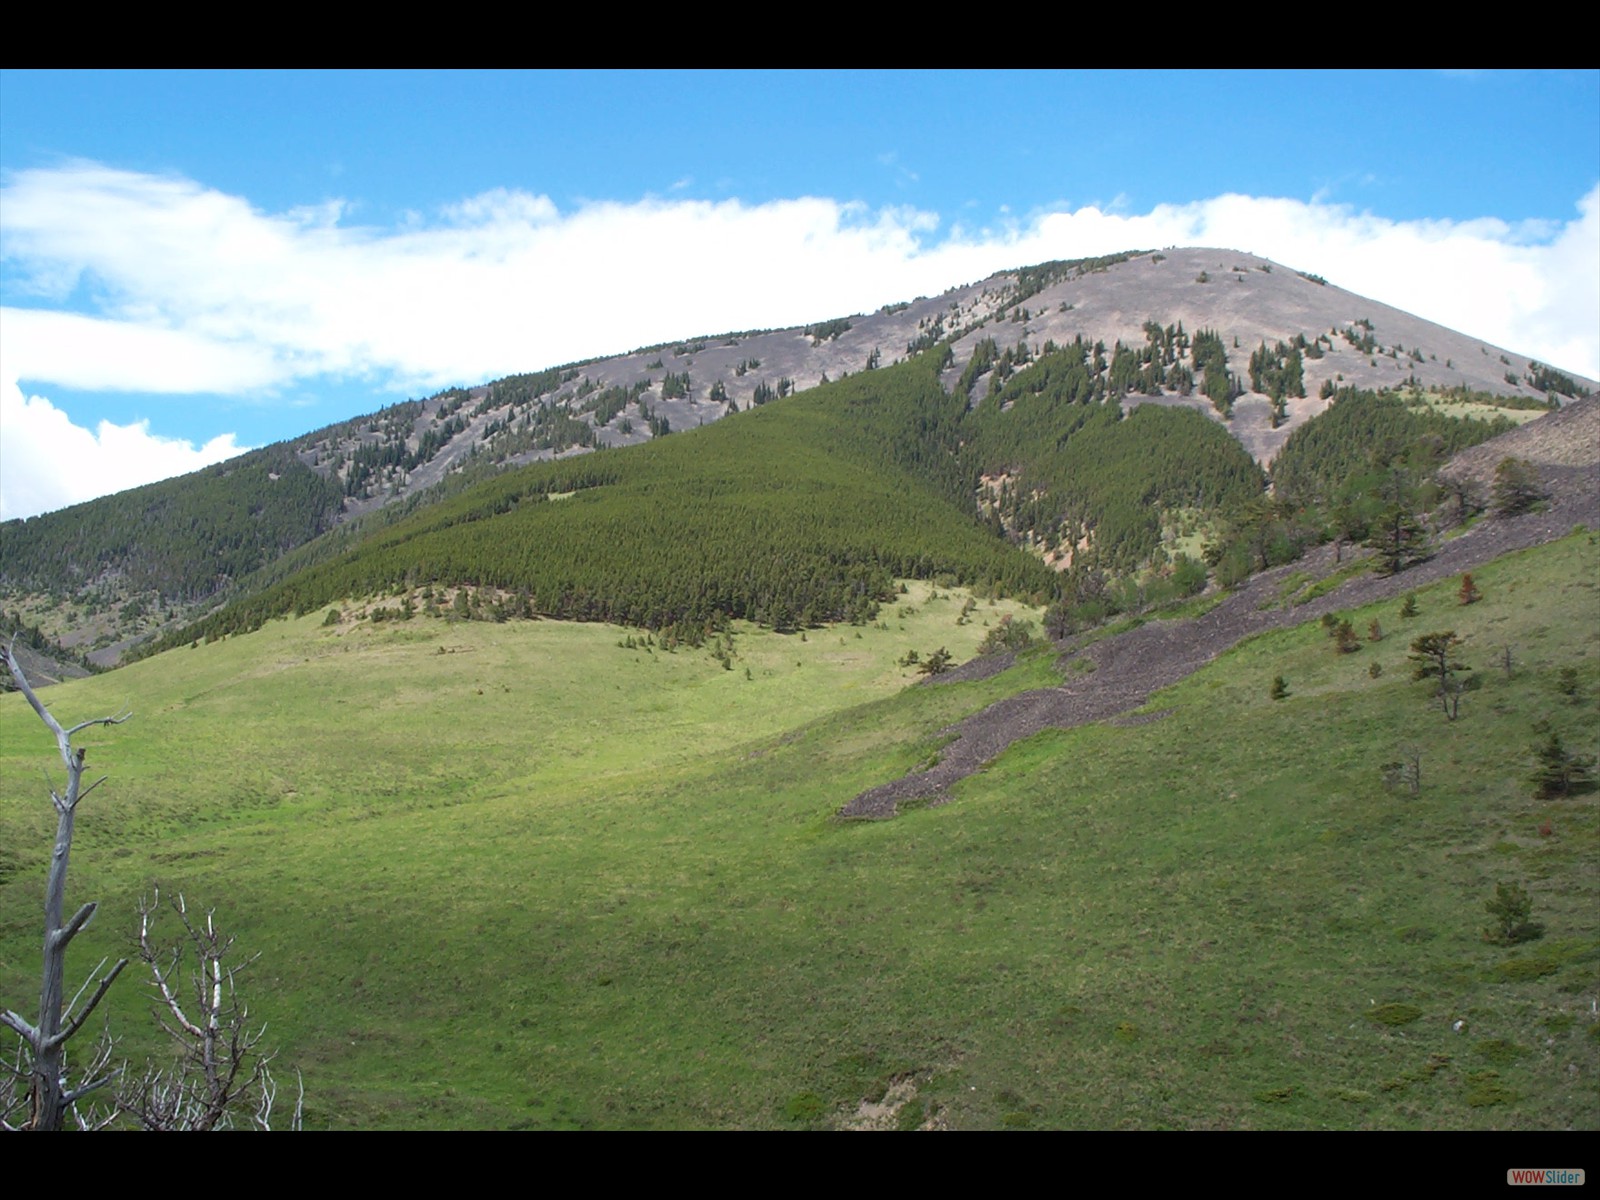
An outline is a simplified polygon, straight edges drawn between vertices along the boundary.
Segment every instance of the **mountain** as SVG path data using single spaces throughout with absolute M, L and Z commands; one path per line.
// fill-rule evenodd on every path
M 994 634 L 1040 620 L 1036 608 L 913 579 L 866 624 L 780 633 L 737 621 L 697 651 L 598 622 L 350 619 L 404 600 L 387 594 L 280 621 L 54 687 L 47 699 L 64 723 L 134 708 L 128 723 L 79 732 L 92 770 L 109 776 L 79 810 L 69 889 L 100 908 L 73 946 L 72 978 L 123 955 L 155 882 L 237 937 L 238 986 L 281 1081 L 303 1074 L 307 1128 L 1189 1128 L 1562 1130 L 1596 1125 L 1593 998 L 1600 828 L 1592 790 L 1549 796 L 1535 776 L 1553 739 L 1577 760 L 1595 755 L 1600 683 L 1597 546 L 1595 509 L 1594 428 L 1565 430 L 1592 458 L 1553 477 L 1548 510 L 1471 520 L 1437 545 L 1433 560 L 1381 578 L 1364 555 L 1330 544 L 1235 588 L 984 664 L 947 685 L 914 686 L 913 650 L 967 659 Z M 0 999 L 22 1013 L 38 982 L 40 890 L 51 863 L 50 735 L 20 697 L 0 697 Z M 133 963 L 99 1010 L 129 1061 L 171 1057 Z M 938 793 L 898 797 L 893 821 L 838 820 L 849 798 L 951 764 L 966 776 Z M 1407 650 L 1447 630 L 1469 670 L 1453 721 Z M 1044 691 L 1099 719 L 1027 726 Z M 718 426 L 797 430 L 798 403 Z M 1593 402 L 1530 424 L 1593 421 Z M 1508 931 L 1497 903 L 1508 892 L 1525 906 Z M 1021 735 L 1008 746 L 981 745 L 986 730 Z
M 307 1128 L 1445 1128 L 1547 1130 L 1594 1126 L 1595 880 L 1600 829 L 1589 783 L 1600 692 L 1600 398 L 1544 410 L 1526 396 L 1334 386 L 1325 411 L 1296 425 L 1264 473 L 1218 411 L 1236 397 L 1231 337 L 1170 323 L 1134 357 L 1081 340 L 970 352 L 942 345 L 648 444 L 447 476 L 434 491 L 359 514 L 280 554 L 290 495 L 311 520 L 338 481 L 284 447 L 142 495 L 152 537 L 113 504 L 82 523 L 85 536 L 130 547 L 119 567 L 203 580 L 206 563 L 264 563 L 217 593 L 223 603 L 118 671 L 59 682 L 47 697 L 95 772 L 109 776 L 78 813 L 70 890 L 101 905 L 73 946 L 72 975 L 123 954 L 153 886 L 211 912 L 253 966 L 235 981 L 280 1075 L 303 1074 Z M 17 1010 L 39 981 L 39 889 L 53 862 L 48 764 L 60 750 L 21 696 L 0 696 L 0 999 Z M 130 1061 L 171 1061 L 133 966 L 95 1013 Z M 1215 369 L 1218 395 L 1139 403 L 1118 388 L 1149 370 L 1205 387 Z M 1295 411 L 1292 347 L 1308 371 L 1310 338 L 1256 357 L 1256 374 Z M 83 571 L 82 545 L 55 546 L 62 572 Z M 27 1100 L 0 1086 L 0 1118 Z
M 924 396 L 895 409 L 898 424 L 861 432 L 872 453 L 853 468 L 906 495 L 906 477 L 1060 567 L 1090 552 L 1111 571 L 1126 572 L 1174 543 L 1185 510 L 1203 519 L 1262 484 L 1214 435 L 1226 431 L 1258 464 L 1267 464 L 1344 389 L 1405 391 L 1417 407 L 1524 417 L 1595 386 L 1262 259 L 1224 250 L 1173 249 L 1027 267 L 929 297 L 794 329 L 699 337 L 446 392 L 338 424 L 190 475 L 0 528 L 0 605 L 105 663 L 226 598 L 245 601 L 307 569 L 354 554 L 365 539 L 455 521 L 444 507 L 481 485 L 482 504 L 559 488 L 553 482 L 485 483 L 515 467 L 654 441 L 839 381 L 871 379 Z M 767 439 L 713 439 L 702 456 L 750 454 L 757 470 L 786 470 L 774 441 L 794 436 L 781 422 L 757 424 Z M 533 590 L 537 573 L 529 566 L 463 570 L 437 581 Z M 849 442 L 861 401 L 824 402 Z M 1029 575 L 1026 567 L 976 569 L 970 562 L 957 573 L 969 578 Z M 571 616 L 586 602 L 540 600 L 540 611 Z M 1216 425 L 1209 433 L 1186 417 L 1154 410 L 1192 410 Z M 682 513 L 655 536 L 668 542 L 686 528 Z M 654 459 L 647 471 L 682 471 L 683 465 Z M 847 458 L 861 446 L 824 448 L 815 451 Z M 1125 431 L 1114 418 L 1149 409 Z M 907 462 L 900 443 L 921 447 L 919 462 Z M 567 478 L 560 468 L 541 468 L 545 482 Z M 394 587 L 390 573 L 361 576 Z

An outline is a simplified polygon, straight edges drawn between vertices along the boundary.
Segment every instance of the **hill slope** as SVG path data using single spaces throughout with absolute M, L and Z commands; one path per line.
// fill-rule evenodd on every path
M 934 766 L 864 791 L 840 809 L 844 817 L 892 817 L 900 804 L 947 800 L 951 786 L 994 759 L 1011 744 L 1050 728 L 1065 729 L 1130 712 L 1144 705 L 1157 690 L 1171 686 L 1247 638 L 1394 598 L 1423 586 L 1479 570 L 1503 555 L 1569 536 L 1574 530 L 1600 529 L 1600 398 L 1592 398 L 1459 454 L 1446 468 L 1453 474 L 1466 474 L 1522 452 L 1542 461 L 1550 500 L 1534 512 L 1485 519 L 1438 545 L 1422 564 L 1389 576 L 1351 572 L 1351 565 L 1341 566 L 1331 547 L 1294 564 L 1256 575 L 1198 617 L 1153 621 L 1102 639 L 1092 635 L 1065 641 L 1067 680 L 1060 685 L 1014 696 L 946 731 L 955 738 Z M 1589 596 L 1571 615 L 1600 620 L 1600 600 Z
M 505 467 L 648 440 L 692 428 L 924 350 L 940 354 L 939 385 L 960 400 L 1007 410 L 1056 384 L 1043 379 L 1077 345 L 1085 366 L 1073 398 L 1120 405 L 1194 407 L 1232 434 L 1258 462 L 1270 462 L 1291 432 L 1325 408 L 1332 386 L 1448 388 L 1500 396 L 1502 405 L 1538 406 L 1594 386 L 1252 256 L 1217 250 L 1177 250 L 1042 264 L 880 310 L 794 329 L 698 338 L 445 392 L 326 428 L 190 476 L 0 528 L 0 597 L 70 647 L 95 649 L 101 662 L 115 661 L 131 641 L 170 628 L 221 596 L 251 592 L 299 567 L 335 555 L 351 538 L 326 539 L 331 525 L 364 519 L 379 526 L 391 519 L 379 510 L 434 502 Z M 1064 526 L 1058 513 L 1014 525 L 1068 560 L 1087 530 L 1113 514 L 1088 511 L 1081 496 Z M 1063 458 L 1048 451 L 1068 427 L 1038 428 L 1030 472 L 1044 475 L 1049 493 L 1065 491 L 1081 446 Z M 1102 545 L 1134 539 L 1130 562 L 1152 551 L 1151 528 L 1113 518 Z M 1216 356 L 1208 372 L 1191 343 L 1210 333 Z M 1136 494 L 1113 502 L 1126 515 L 1144 503 Z
M 1164 720 L 1040 733 L 956 787 L 956 802 L 873 824 L 830 819 L 841 798 L 941 752 L 942 730 L 968 713 L 1048 681 L 1048 656 L 983 681 L 900 690 L 904 649 L 947 641 L 963 655 L 978 638 L 958 599 L 917 588 L 874 625 L 809 638 L 736 628 L 732 671 L 711 655 L 627 644 L 622 629 L 544 622 L 321 626 L 315 615 L 58 687 L 52 705 L 66 719 L 134 705 L 135 721 L 84 740 L 113 778 L 85 803 L 72 891 L 103 902 L 75 962 L 117 950 L 152 879 L 210 905 L 262 960 L 248 983 L 285 1066 L 303 1068 L 312 1127 L 798 1127 L 875 1121 L 905 1128 L 1593 1128 L 1597 1043 L 1587 1005 L 1598 954 L 1595 807 L 1584 798 L 1536 800 L 1527 782 L 1541 717 L 1578 753 L 1593 754 L 1600 680 L 1594 537 L 1583 534 L 1477 571 L 1483 600 L 1462 608 L 1454 579 L 1419 589 L 1409 622 L 1393 598 L 1347 614 L 1386 636 L 1341 656 L 1314 622 L 1249 641 L 1152 701 Z M 0 697 L 0 992 L 13 1005 L 36 986 L 37 914 L 52 821 L 35 769 L 52 749 L 19 697 Z M 1483 684 L 1446 723 L 1405 658 L 1416 630 L 1455 628 Z M 1526 885 L 1544 937 L 1509 949 L 1483 941 L 1484 904 L 1500 881 Z M 118 984 L 112 1018 L 135 1057 L 149 1044 L 140 989 Z M 1386 789 L 1381 768 L 1403 744 L 1423 747 L 1418 794 Z M 1501 644 L 1516 647 L 1515 671 L 1495 665 Z M 1290 681 L 1286 700 L 1268 695 L 1274 674 Z

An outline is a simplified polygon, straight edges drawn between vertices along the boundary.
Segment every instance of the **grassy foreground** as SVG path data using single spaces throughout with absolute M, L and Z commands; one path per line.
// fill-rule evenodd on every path
M 331 1127 L 809 1126 L 871 1117 L 890 1127 L 1353 1127 L 1590 1128 L 1600 1124 L 1596 825 L 1593 798 L 1532 799 L 1534 720 L 1548 718 L 1570 750 L 1593 755 L 1600 680 L 1600 551 L 1586 534 L 1476 572 L 1484 600 L 1461 608 L 1450 583 L 1418 592 L 1419 616 L 1402 621 L 1398 602 L 1348 614 L 1362 633 L 1377 618 L 1386 636 L 1343 656 L 1315 624 L 1252 641 L 1153 701 L 1163 720 L 1038 735 L 960 786 L 954 803 L 871 825 L 835 822 L 838 804 L 936 754 L 940 727 L 997 697 L 1055 679 L 1047 656 L 983 682 L 903 690 L 907 648 L 968 653 L 1006 604 L 956 626 L 962 596 L 915 590 L 873 627 L 736 635 L 731 671 L 708 653 L 619 647 L 625 631 L 598 625 L 413 623 L 323 629 L 318 614 L 48 691 L 64 720 L 132 706 L 134 721 L 84 741 L 112 779 L 84 803 L 69 902 L 103 901 L 76 968 L 121 948 L 139 895 L 155 881 L 212 905 L 260 959 L 250 992 L 286 1062 L 305 1070 L 309 1125 Z M 26 1010 L 37 986 L 38 914 L 51 821 L 39 774 L 52 749 L 18 697 L 0 698 L 0 1004 Z M 1481 684 L 1448 724 L 1405 663 L 1413 636 L 1454 628 Z M 1510 950 L 1484 942 L 1485 903 L 1500 880 L 1526 885 L 1545 937 Z M 138 985 L 119 982 L 112 1016 L 130 1054 L 150 1048 Z M 1378 770 L 1402 742 L 1423 746 L 1421 794 L 1389 791 Z M 1557 691 L 1560 668 L 1578 668 L 1578 699 Z M 1509 643 L 1511 676 L 1491 661 Z M 1280 673 L 1290 696 L 1268 699 Z

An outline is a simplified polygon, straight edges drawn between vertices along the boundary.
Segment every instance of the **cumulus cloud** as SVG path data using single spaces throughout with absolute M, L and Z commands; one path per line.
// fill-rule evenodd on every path
M 462 199 L 432 219 L 384 229 L 341 224 L 346 209 L 337 201 L 274 216 L 191 180 L 79 164 L 16 173 L 5 186 L 0 225 L 13 278 L 42 305 L 88 294 L 98 321 L 47 343 L 42 315 L 6 343 L 40 337 L 19 378 L 63 382 L 81 379 L 86 361 L 122 334 L 146 347 L 136 361 L 166 360 L 173 382 L 148 379 L 152 391 L 245 389 L 328 372 L 404 387 L 476 380 L 701 332 L 800 323 L 940 290 L 1008 266 L 1148 246 L 1202 244 L 1251 251 L 1325 276 L 1350 289 L 1592 376 L 1599 370 L 1600 186 L 1583 199 L 1570 223 L 1515 227 L 1500 221 L 1396 222 L 1328 203 L 1229 195 L 1137 213 L 1087 207 L 1040 212 L 997 229 L 940 231 L 939 215 L 905 207 L 876 210 L 809 196 L 754 205 L 681 199 L 590 203 L 563 214 L 548 198 L 503 187 Z
M 546 196 L 500 187 L 384 228 L 355 224 L 339 199 L 275 214 L 189 179 L 78 162 L 8 175 L 0 200 L 0 231 L 11 307 L 0 314 L 0 359 L 5 376 L 33 386 L 272 395 L 330 376 L 415 393 L 701 333 L 790 325 L 860 311 L 975 280 L 1003 268 L 1134 248 L 1197 244 L 1253 252 L 1326 277 L 1341 286 L 1571 371 L 1600 376 L 1600 185 L 1580 200 L 1571 220 L 1512 225 L 1502 221 L 1396 221 L 1325 201 L 1227 195 L 1135 213 L 1124 207 L 1056 206 L 985 229 L 945 225 L 938 214 L 903 206 L 876 210 L 819 196 L 752 204 L 671 198 L 594 202 L 563 212 Z
M 0 382 L 0 521 L 34 515 L 184 473 L 236 456 L 248 448 L 237 444 L 232 434 L 223 434 L 197 448 L 191 442 L 152 435 L 147 420 L 121 426 L 102 420 L 94 432 L 74 424 L 67 415 L 42 396 L 25 396 L 13 377 Z

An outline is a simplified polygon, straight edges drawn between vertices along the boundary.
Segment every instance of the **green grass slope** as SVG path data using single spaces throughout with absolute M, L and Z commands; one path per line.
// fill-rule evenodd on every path
M 739 627 L 729 670 L 708 652 L 627 648 L 625 631 L 596 624 L 417 622 L 322 629 L 315 614 L 50 690 L 64 720 L 132 706 L 133 722 L 83 738 L 112 780 L 85 802 L 69 902 L 103 901 L 76 969 L 125 943 L 137 896 L 154 881 L 215 906 L 252 952 L 255 1011 L 306 1081 L 309 1124 L 336 1127 L 801 1127 L 862 1121 L 888 1127 L 1594 1127 L 1600 1047 L 1591 1010 L 1599 951 L 1594 798 L 1532 799 L 1534 720 L 1547 719 L 1574 752 L 1593 754 L 1600 675 L 1596 539 L 1585 533 L 1476 572 L 1483 601 L 1461 608 L 1449 583 L 1418 592 L 1419 616 L 1402 621 L 1396 603 L 1348 614 L 1361 631 L 1376 618 L 1386 636 L 1344 656 L 1315 625 L 1251 641 L 1153 701 L 1163 720 L 1040 734 L 959 786 L 954 802 L 877 824 L 835 821 L 840 802 L 937 754 L 941 727 L 996 698 L 1053 679 L 1047 655 L 982 682 L 905 689 L 904 651 L 946 645 L 963 658 L 1007 607 L 982 604 L 960 625 L 961 599 L 917 588 L 867 626 L 783 636 Z M 38 772 L 52 748 L 19 697 L 0 697 L 0 1003 L 24 1010 L 36 986 L 38 906 L 51 823 Z M 1410 639 L 1454 628 L 1481 683 L 1448 724 L 1406 667 Z M 1503 880 L 1527 886 L 1544 938 L 1509 950 L 1483 941 L 1484 903 Z M 1423 746 L 1421 794 L 1388 791 L 1379 771 L 1401 742 Z M 133 979 L 116 987 L 113 1017 L 132 1054 L 151 1046 Z M 1491 661 L 1509 643 L 1516 667 L 1509 677 Z M 1564 667 L 1577 669 L 1576 699 L 1559 690 Z M 1290 696 L 1268 699 L 1280 673 Z

